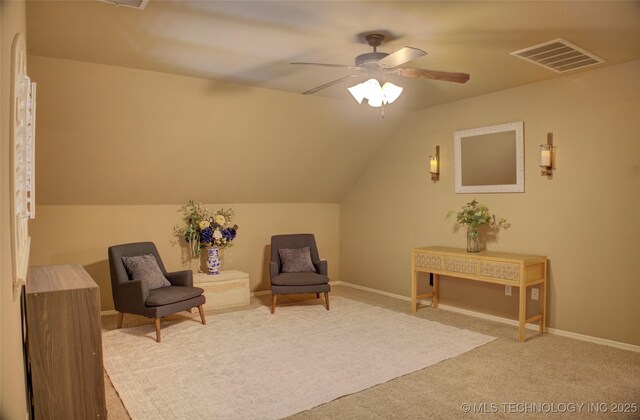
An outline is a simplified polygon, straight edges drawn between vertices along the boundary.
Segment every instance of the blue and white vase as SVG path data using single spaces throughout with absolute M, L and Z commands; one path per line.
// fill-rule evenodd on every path
M 209 275 L 218 275 L 220 268 L 221 264 L 220 255 L 220 251 L 218 247 L 208 247 L 207 250 L 207 267 Z

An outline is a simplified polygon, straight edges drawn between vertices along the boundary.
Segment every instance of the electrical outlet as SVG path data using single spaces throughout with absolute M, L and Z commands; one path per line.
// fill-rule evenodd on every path
M 539 298 L 539 289 L 537 288 L 532 288 L 531 291 L 531 299 L 537 301 Z
M 505 285 L 505 295 L 507 296 L 511 296 L 512 294 L 512 286 L 510 285 Z

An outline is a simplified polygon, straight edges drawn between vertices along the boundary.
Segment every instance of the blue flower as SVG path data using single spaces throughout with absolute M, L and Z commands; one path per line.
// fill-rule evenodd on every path
M 231 242 L 236 236 L 236 231 L 234 228 L 230 227 L 231 228 L 226 228 L 221 231 L 223 237 L 227 242 Z
M 213 239 L 213 231 L 211 227 L 208 227 L 200 231 L 200 242 L 203 243 L 211 243 Z

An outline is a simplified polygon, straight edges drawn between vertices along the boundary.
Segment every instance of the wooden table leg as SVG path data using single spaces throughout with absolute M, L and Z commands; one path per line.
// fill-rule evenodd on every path
M 544 271 L 544 280 L 541 284 L 542 288 L 542 294 L 540 303 L 541 307 L 541 314 L 542 316 L 540 321 L 540 325 L 539 332 L 544 333 L 545 332 L 547 316 L 546 317 L 547 295 L 547 264 L 545 260 Z
M 439 294 L 439 275 L 434 273 L 433 276 L 433 291 L 432 304 L 432 308 L 437 308 L 438 306 Z
M 411 304 L 412 306 L 412 313 L 416 314 L 417 310 L 417 273 L 412 267 L 412 281 L 411 285 L 412 289 L 411 288 L 412 298 Z
M 524 342 L 525 340 L 526 313 L 526 297 L 527 289 L 526 285 L 521 282 L 519 289 L 519 331 L 518 335 L 519 341 Z

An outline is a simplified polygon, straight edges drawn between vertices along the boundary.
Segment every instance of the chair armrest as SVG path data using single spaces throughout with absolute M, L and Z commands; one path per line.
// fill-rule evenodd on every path
M 316 263 L 314 263 L 317 273 L 325 275 L 328 275 L 328 265 L 327 260 L 320 260 Z
M 278 275 L 278 267 L 276 262 L 272 261 L 270 261 L 270 279 L 272 279 Z
M 125 283 L 121 283 L 118 287 L 117 302 L 114 302 L 117 310 L 134 313 L 138 313 L 144 306 L 146 301 L 149 296 L 149 283 L 145 280 L 132 280 Z
M 192 270 L 184 270 L 180 271 L 168 273 L 167 272 L 165 276 L 173 286 L 186 287 L 193 287 L 193 274 Z

